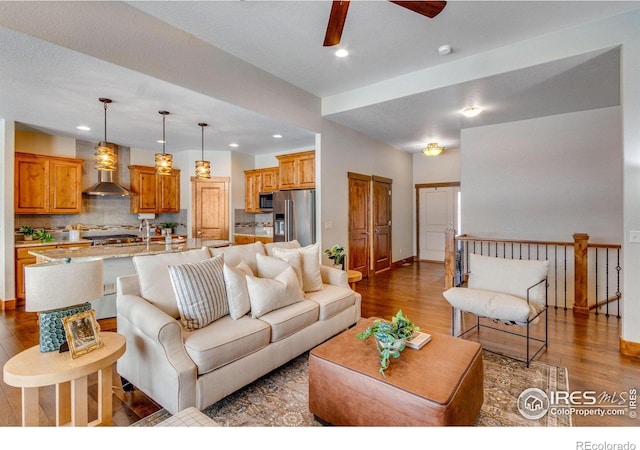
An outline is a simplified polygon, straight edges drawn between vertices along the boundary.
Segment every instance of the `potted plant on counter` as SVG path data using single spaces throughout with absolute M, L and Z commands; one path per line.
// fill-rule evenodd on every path
M 42 243 L 47 242 L 51 242 L 54 240 L 53 236 L 44 229 L 34 230 L 33 237 L 34 237 L 42 242 Z
M 159 224 L 159 228 L 160 227 L 162 231 L 162 235 L 169 235 L 173 233 L 173 229 L 177 224 L 173 222 L 164 222 Z
M 33 236 L 35 231 L 34 228 L 28 225 L 24 225 L 19 228 L 19 232 L 23 233 L 24 239 L 25 241 L 29 241 L 33 240 Z

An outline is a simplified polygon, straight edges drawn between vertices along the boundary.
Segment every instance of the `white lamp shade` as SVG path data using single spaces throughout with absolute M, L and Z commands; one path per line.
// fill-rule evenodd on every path
M 102 297 L 104 292 L 103 283 L 103 259 L 84 259 L 82 260 L 72 260 L 68 262 L 57 262 L 31 265 L 25 266 L 25 310 L 30 312 L 47 311 L 72 306 Z

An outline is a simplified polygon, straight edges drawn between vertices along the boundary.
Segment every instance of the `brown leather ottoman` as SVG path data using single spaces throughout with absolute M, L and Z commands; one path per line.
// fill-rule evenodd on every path
M 373 336 L 364 342 L 354 336 L 368 326 L 374 319 L 362 319 L 357 325 L 315 348 L 309 354 L 309 409 L 319 420 L 336 425 L 363 426 L 420 426 L 473 425 L 483 403 L 483 364 L 481 347 L 478 343 L 460 339 L 445 334 L 433 333 L 431 341 L 419 350 L 406 348 L 398 359 L 392 359 L 384 377 L 379 371 L 380 366 Z

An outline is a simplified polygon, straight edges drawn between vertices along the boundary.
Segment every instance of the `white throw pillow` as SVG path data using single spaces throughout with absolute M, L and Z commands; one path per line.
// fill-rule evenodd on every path
M 264 244 L 265 251 L 268 256 L 273 256 L 272 252 L 274 248 L 283 248 L 288 249 L 299 248 L 301 247 L 300 243 L 296 240 L 281 242 L 276 242 L 268 243 Z
M 181 320 L 185 327 L 191 330 L 202 328 L 229 313 L 229 308 L 223 270 L 224 262 L 224 256 L 220 255 L 204 261 L 168 267 L 170 277 L 176 298 Z
M 304 292 L 313 292 L 322 289 L 322 279 L 320 269 L 320 251 L 319 244 L 313 244 L 308 246 L 294 249 L 275 248 L 271 249 L 274 255 L 278 255 L 278 258 L 285 258 L 287 254 L 294 253 L 299 253 L 301 258 L 301 268 Z
M 251 318 L 258 318 L 267 313 L 303 300 L 301 290 L 294 270 L 289 266 L 285 271 L 276 276 L 274 279 L 246 276 L 247 285 L 251 307 Z
M 296 251 L 287 251 L 280 248 L 272 248 L 272 257 L 264 257 L 266 258 L 270 258 L 273 260 L 279 260 L 284 262 L 291 266 L 295 271 L 299 281 L 300 286 L 303 287 L 304 285 L 304 281 L 302 273 L 302 263 L 301 256 L 300 252 Z M 269 278 L 273 278 L 273 276 L 269 276 L 259 275 L 260 276 Z M 259 269 L 260 273 L 260 263 L 258 263 Z M 276 266 L 280 264 L 272 263 Z
M 509 259 L 473 254 L 469 254 L 469 274 L 468 287 L 470 288 L 501 292 L 517 296 L 526 300 L 527 296 L 527 289 L 535 285 L 547 277 L 549 261 L 545 260 L 525 260 Z M 544 306 L 546 298 L 546 290 L 545 283 L 540 283 L 529 291 L 529 300 L 540 309 Z
M 284 271 L 291 266 L 288 262 L 282 260 L 271 256 L 267 256 L 258 254 L 256 255 L 257 267 L 257 276 L 263 278 L 268 278 L 272 279 Z
M 254 276 L 249 266 L 244 263 L 241 263 L 234 268 L 224 263 L 223 272 L 226 288 L 229 307 L 229 314 L 232 319 L 237 320 L 249 313 L 251 306 L 246 279 L 246 275 Z
M 241 262 L 247 263 L 251 268 L 254 275 L 257 274 L 256 259 L 256 254 L 266 255 L 264 245 L 260 242 L 255 242 L 257 243 L 238 245 L 233 245 L 226 247 L 215 247 L 210 249 L 213 256 L 217 256 L 221 254 L 225 254 L 225 262 L 229 265 L 236 266 Z

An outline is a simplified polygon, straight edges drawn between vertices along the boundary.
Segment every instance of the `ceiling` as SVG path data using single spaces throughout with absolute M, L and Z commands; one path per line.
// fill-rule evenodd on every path
M 638 1 L 450 2 L 439 16 L 431 20 L 386 1 L 352 1 L 340 45 L 350 51 L 349 57 L 340 60 L 333 55 L 335 49 L 322 46 L 331 3 L 326 1 L 193 1 L 93 2 L 92 7 L 99 8 L 100 18 L 113 25 L 114 34 L 128 24 L 122 11 L 144 12 L 133 25 L 148 33 L 158 33 L 158 20 L 170 25 L 257 67 L 321 99 L 346 97 L 353 90 L 439 65 L 444 65 L 504 46 L 640 8 Z M 73 27 L 82 11 L 74 1 L 57 3 L 58 17 L 50 17 L 37 2 L 0 2 L 0 117 L 7 117 L 39 131 L 93 141 L 104 139 L 103 106 L 97 98 L 109 96 L 107 140 L 127 146 L 158 151 L 162 128 L 161 108 L 172 112 L 166 119 L 167 152 L 201 149 L 199 121 L 211 124 L 205 131 L 205 150 L 230 150 L 229 143 L 239 143 L 237 151 L 254 155 L 315 146 L 315 133 L 212 97 L 202 90 L 155 76 L 152 57 L 159 49 L 149 50 L 150 60 L 118 65 L 107 47 L 94 46 L 89 53 L 79 50 L 91 36 L 83 36 L 83 27 Z M 449 147 L 458 147 L 462 128 L 619 105 L 619 50 L 604 50 L 527 68 L 335 112 L 325 113 L 325 117 L 409 152 L 417 152 L 432 138 Z M 463 118 L 458 111 L 471 103 L 480 103 L 486 111 L 474 119 Z M 61 39 L 47 21 L 73 29 Z M 437 52 L 438 46 L 451 44 L 453 51 L 444 57 Z M 93 130 L 81 132 L 75 128 L 82 123 Z M 280 140 L 271 137 L 275 132 L 285 136 Z

